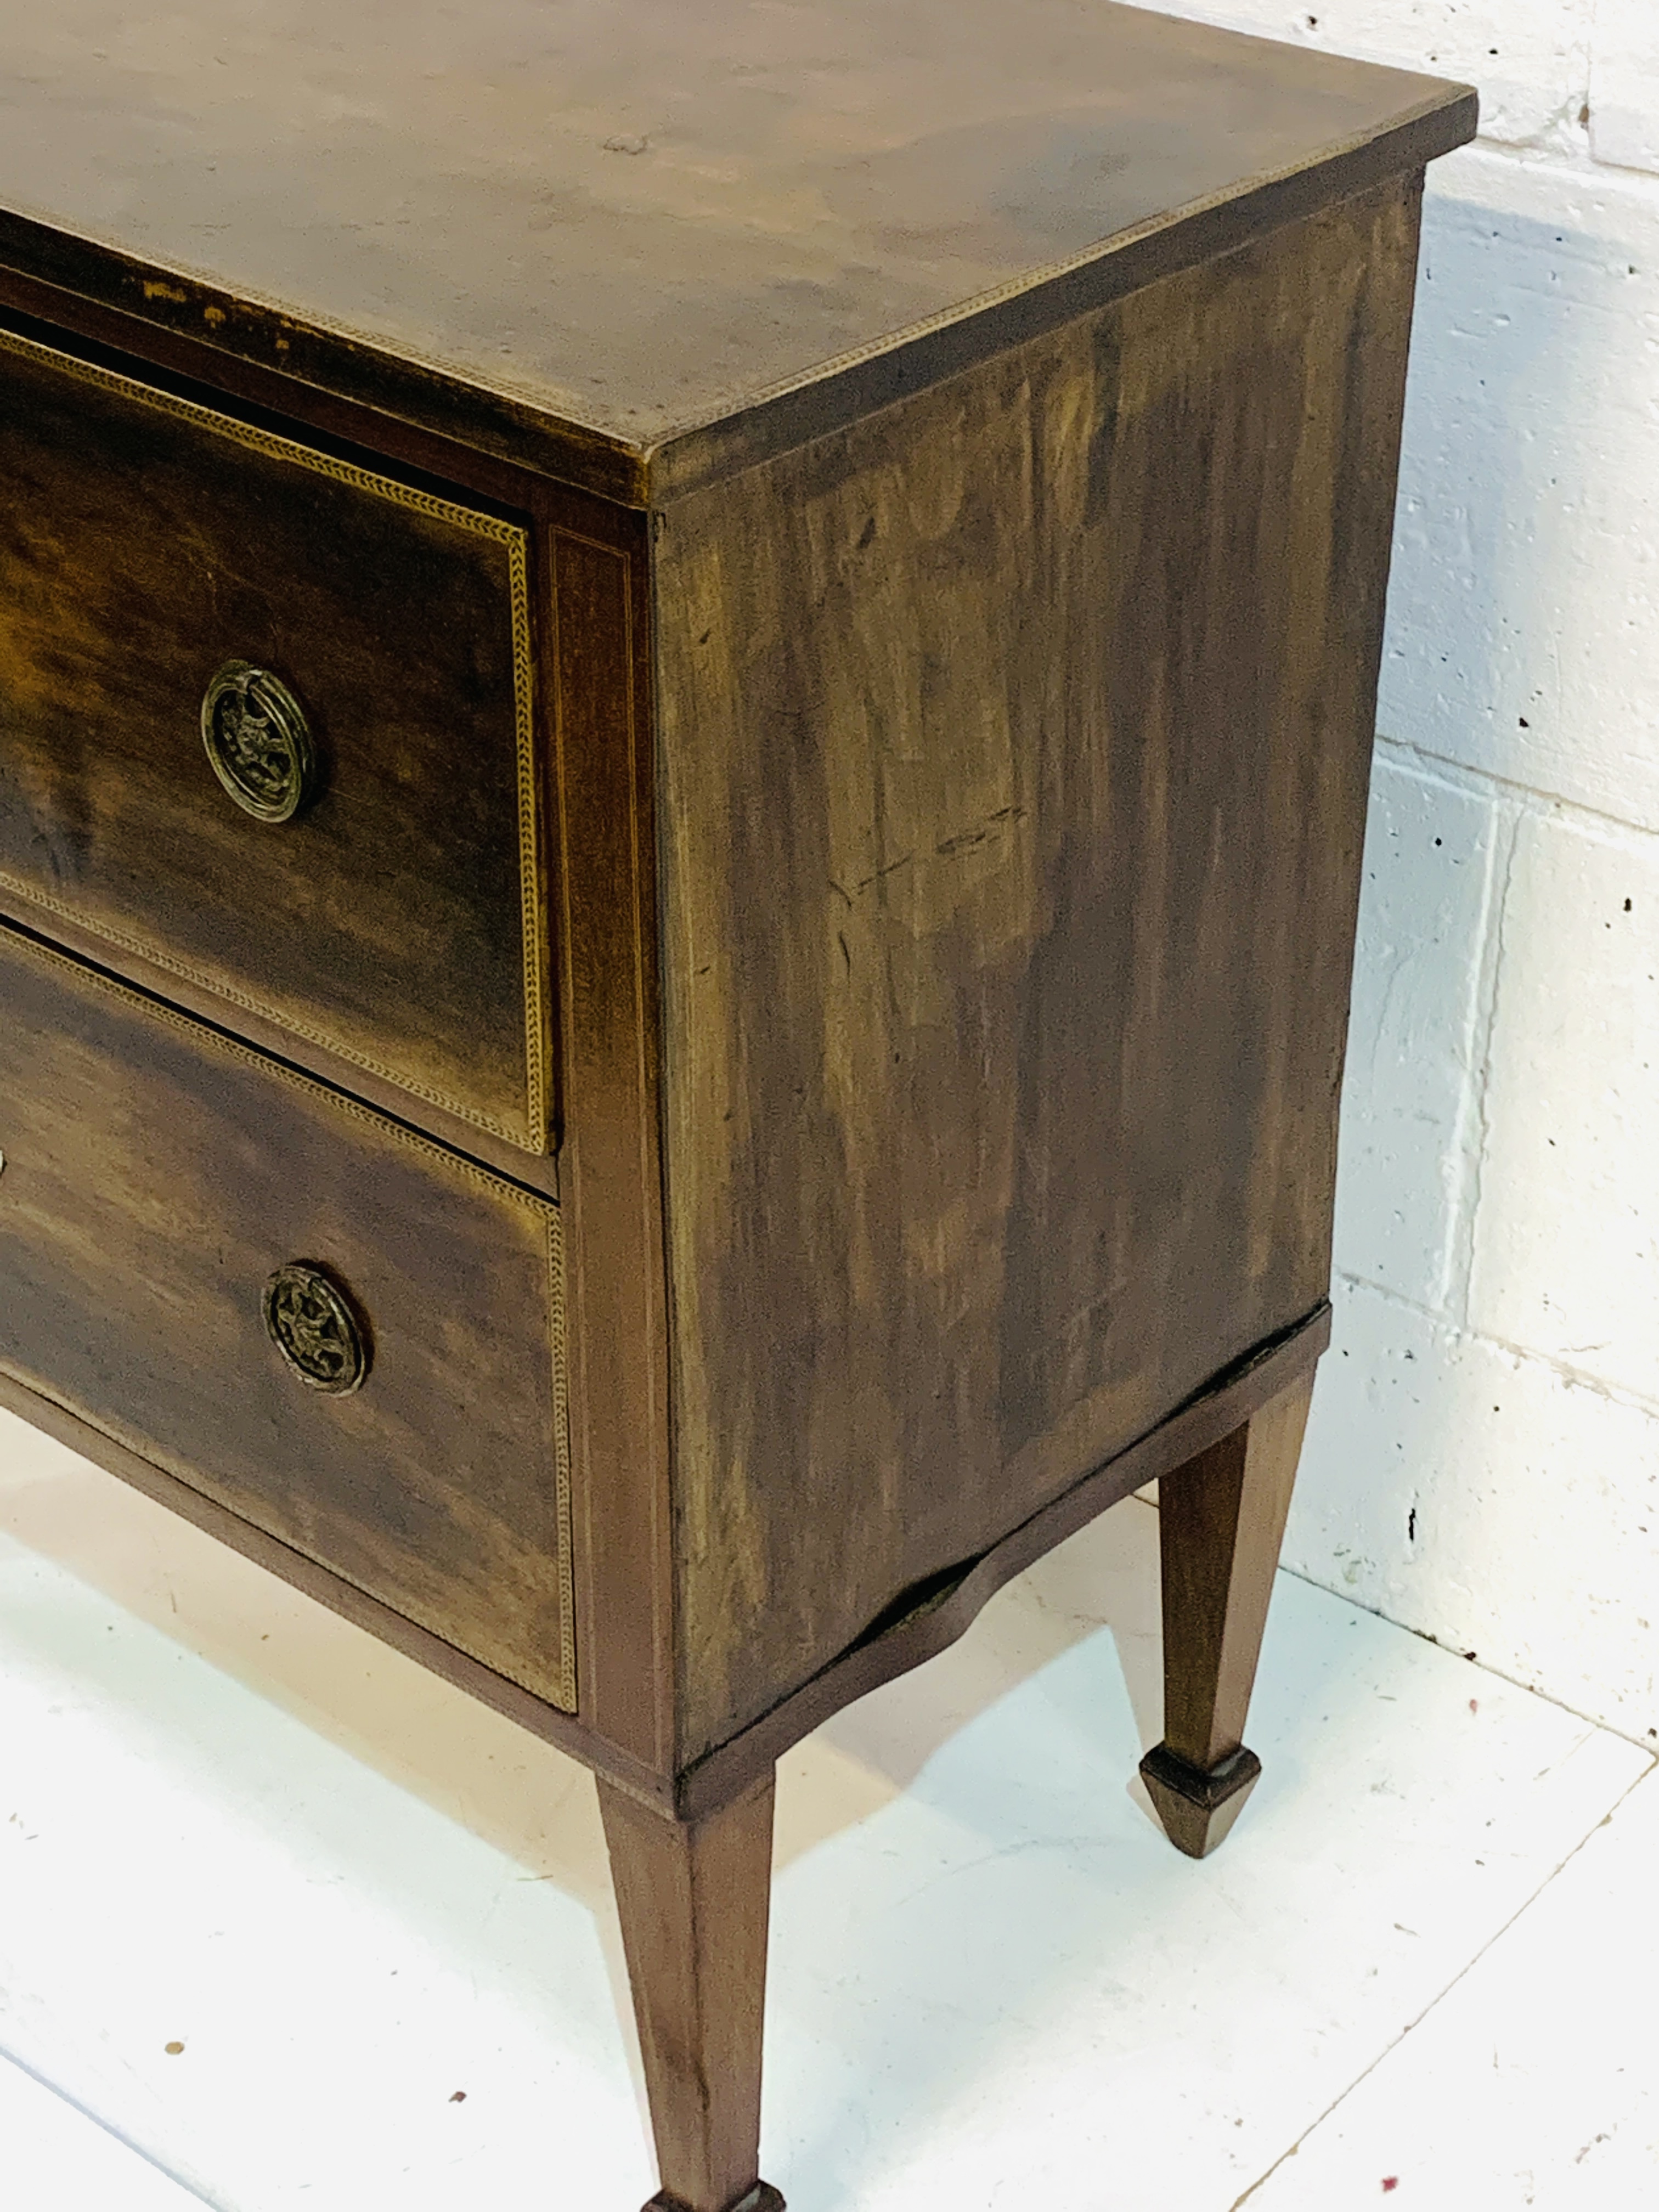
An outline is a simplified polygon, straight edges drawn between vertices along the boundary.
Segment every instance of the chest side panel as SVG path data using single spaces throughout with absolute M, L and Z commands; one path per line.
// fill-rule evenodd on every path
M 1416 242 L 1416 182 L 1403 179 L 1207 266 L 1170 279 L 912 401 L 666 510 L 657 545 L 668 1174 L 684 1753 L 717 1743 L 846 1647 L 900 1591 L 975 1554 L 1144 1431 L 1231 1360 L 1308 1313 L 1327 1289 L 1336 1123 Z

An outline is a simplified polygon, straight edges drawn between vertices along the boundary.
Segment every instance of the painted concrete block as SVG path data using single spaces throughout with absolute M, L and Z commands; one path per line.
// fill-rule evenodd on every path
M 1659 1404 L 1659 838 L 1553 814 L 1527 813 L 1521 818 L 1501 920 L 1491 1060 L 1485 1103 L 1485 1152 L 1474 1224 L 1468 1320 L 1478 1329 Z
M 1510 811 L 1491 798 L 1452 787 L 1380 751 L 1373 777 L 1343 1103 L 1334 1250 L 1336 1267 L 1427 1307 L 1441 1306 L 1455 1270 L 1456 1238 L 1474 1175 L 1479 1126 L 1474 1106 L 1482 1033 L 1483 955 L 1495 856 L 1508 837 Z
M 1437 755 L 1617 817 L 1659 829 L 1659 182 L 1620 172 L 1511 159 L 1477 148 L 1437 165 L 1427 208 L 1379 720 L 1388 734 Z
M 1336 1338 L 1322 1364 L 1285 1552 L 1285 1565 L 1328 1587 L 1650 1747 L 1659 1741 L 1659 1419 L 1650 1410 L 1413 1310 L 1364 1285 L 1338 1284 Z
M 1659 15 L 1651 0 L 1597 0 L 1593 33 L 1589 125 L 1592 151 L 1598 161 L 1659 173 Z
M 1577 135 L 1589 70 L 1589 25 L 1593 0 L 1164 0 L 1160 10 L 1477 85 L 1482 95 L 1482 134 L 1509 143 L 1543 140 L 1569 143 Z

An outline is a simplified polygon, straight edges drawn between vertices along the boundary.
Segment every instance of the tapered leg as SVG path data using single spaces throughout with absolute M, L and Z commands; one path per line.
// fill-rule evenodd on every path
M 1143 1759 L 1140 1771 L 1168 1836 L 1182 1852 L 1201 1858 L 1224 1840 L 1261 1771 L 1260 1762 L 1243 1744 L 1243 1735 L 1308 1412 L 1311 1373 L 1276 1397 L 1238 1429 L 1159 1482 L 1164 1670 L 1164 1740 Z
M 662 2186 L 645 2212 L 782 2212 L 783 2198 L 757 2176 L 763 2021 L 772 1848 L 774 1780 L 770 1773 L 740 1798 L 697 1822 L 681 1823 L 657 1814 L 600 1781 L 599 1796 L 630 1978 Z

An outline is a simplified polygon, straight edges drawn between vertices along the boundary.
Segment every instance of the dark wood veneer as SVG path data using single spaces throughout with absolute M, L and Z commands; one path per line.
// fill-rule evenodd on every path
M 114 0 L 94 0 L 70 18 L 20 11 L 0 36 L 0 64 L 27 82 L 0 136 L 1 264 L 25 276 L 198 343 L 259 368 L 639 506 L 811 439 L 1158 278 L 1446 152 L 1474 130 L 1474 94 L 1430 78 L 1109 4 L 972 10 L 948 0 L 821 0 L 787 9 L 630 0 L 626 20 L 485 3 L 481 19 L 410 0 L 392 40 L 378 15 L 300 0 L 240 19 L 197 0 L 175 11 L 164 48 L 125 37 Z M 335 88 L 362 86 L 362 112 L 343 119 Z
M 568 1487 L 562 1425 L 562 1272 L 558 1208 L 384 1119 L 15 933 L 0 930 L 0 1362 L 11 1377 L 553 1705 L 574 1708 L 576 1686 L 569 1589 Z M 263 1324 L 262 1297 L 272 1273 L 295 1260 L 322 1265 L 365 1315 L 374 1358 L 363 1388 L 343 1398 L 310 1389 L 286 1368 Z
M 0 331 L 0 410 L 6 422 L 5 498 L 0 511 L 0 665 L 7 755 L 0 787 L 0 877 L 7 893 L 224 999 L 229 1020 L 241 1009 L 534 1153 L 545 1149 L 550 1121 L 527 529 L 25 338 Z M 197 724 L 210 678 L 234 659 L 268 665 L 296 693 L 316 735 L 321 788 L 291 822 L 255 822 L 219 787 Z

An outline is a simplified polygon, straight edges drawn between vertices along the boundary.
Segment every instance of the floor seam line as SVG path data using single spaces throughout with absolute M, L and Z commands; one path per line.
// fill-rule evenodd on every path
M 209 2208 L 209 2212 L 233 2212 L 233 2209 L 216 2198 L 209 2197 L 54 2081 L 27 2061 L 0 2045 L 0 2063 L 8 2064 L 160 2175 L 195 2202 Z
M 1451 1978 L 1301 2133 L 1295 2141 L 1228 2207 L 1228 2212 L 1240 2212 L 1247 2203 L 1382 2063 L 1390 2057 L 1519 1922 L 1599 1832 L 1609 1824 L 1632 1796 L 1653 1774 L 1653 1761 L 1646 1771 L 1636 1777 L 1579 1841 Z

